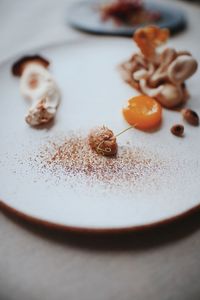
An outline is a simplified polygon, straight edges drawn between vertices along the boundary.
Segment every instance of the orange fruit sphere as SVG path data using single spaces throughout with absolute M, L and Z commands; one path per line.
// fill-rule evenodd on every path
M 156 128 L 161 123 L 162 115 L 162 108 L 160 104 L 154 99 L 150 97 L 144 95 L 140 95 L 132 98 L 128 101 L 128 106 L 123 109 L 123 115 L 125 119 L 128 123 L 136 128 L 143 130 L 150 130 Z

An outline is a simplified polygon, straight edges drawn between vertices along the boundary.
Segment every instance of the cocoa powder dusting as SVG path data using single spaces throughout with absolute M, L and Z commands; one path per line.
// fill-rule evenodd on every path
M 88 138 L 80 135 L 70 135 L 72 136 L 62 139 L 63 140 L 50 141 L 40 149 L 40 153 L 37 156 L 36 160 L 42 168 L 43 172 L 49 172 L 59 180 L 59 178 L 66 178 L 66 180 L 70 178 L 75 178 L 79 184 L 81 180 L 86 180 L 88 184 L 94 186 L 95 183 L 105 184 L 107 188 L 112 189 L 117 187 L 132 190 L 137 184 L 142 182 L 146 185 L 150 181 L 155 184 L 156 180 L 156 176 L 161 176 L 166 166 L 165 162 L 159 159 L 154 155 L 146 152 L 139 148 L 133 148 L 129 145 L 123 146 L 119 146 L 118 154 L 114 157 L 107 157 L 99 155 L 94 151 L 92 151 L 89 145 Z

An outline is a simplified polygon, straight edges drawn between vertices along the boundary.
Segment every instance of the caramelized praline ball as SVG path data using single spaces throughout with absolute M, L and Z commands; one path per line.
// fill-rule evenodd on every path
M 115 156 L 117 153 L 117 145 L 116 138 L 111 130 L 104 126 L 103 127 L 99 127 L 92 130 L 89 135 L 88 140 L 90 146 L 92 150 L 96 151 L 99 154 L 105 156 Z

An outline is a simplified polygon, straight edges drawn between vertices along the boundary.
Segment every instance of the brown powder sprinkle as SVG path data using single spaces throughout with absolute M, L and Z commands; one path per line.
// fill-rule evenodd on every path
M 93 186 L 99 183 L 107 188 L 122 188 L 130 190 L 128 191 L 134 190 L 136 186 L 139 182 L 146 185 L 150 182 L 155 184 L 158 176 L 160 177 L 166 168 L 167 164 L 156 156 L 139 148 L 133 148 L 129 145 L 119 146 L 117 155 L 113 157 L 108 157 L 102 156 L 91 150 L 87 137 L 73 134 L 71 136 L 59 139 L 49 141 L 46 145 L 41 147 L 40 152 L 37 156 L 36 160 L 39 164 L 43 172 L 50 172 L 53 178 L 66 180 L 73 178 L 79 183 L 83 180 L 88 182 L 88 186 Z

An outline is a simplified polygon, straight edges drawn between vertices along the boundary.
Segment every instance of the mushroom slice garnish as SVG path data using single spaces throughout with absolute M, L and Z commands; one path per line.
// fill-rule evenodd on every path
M 47 68 L 49 64 L 47 60 L 37 56 L 31 57 L 29 56 L 21 59 L 13 65 L 12 71 L 16 76 L 20 76 L 20 91 L 23 97 L 29 101 L 30 101 L 30 107 L 26 116 L 25 119 L 28 124 L 32 126 L 36 126 L 47 123 L 55 117 L 56 113 L 60 100 L 60 93 L 59 89 L 55 80 Z

